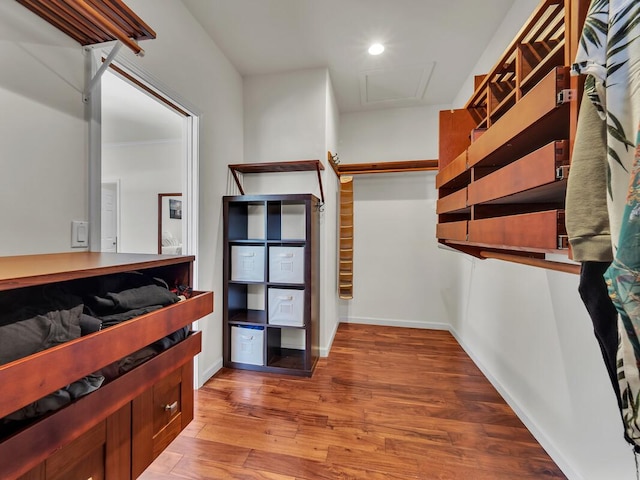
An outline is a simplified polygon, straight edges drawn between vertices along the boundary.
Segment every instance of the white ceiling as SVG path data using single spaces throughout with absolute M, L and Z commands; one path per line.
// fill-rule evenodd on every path
M 435 104 L 451 104 L 490 39 L 515 0 L 181 0 L 243 76 L 283 72 L 308 68 L 328 67 L 341 113 L 381 108 Z M 103 80 L 103 142 L 108 144 L 180 139 L 182 118 L 164 105 L 112 74 L 105 73 Z M 373 41 L 383 42 L 387 48 L 382 55 L 373 58 L 366 51 Z
M 341 113 L 377 108 L 434 104 L 451 104 L 488 42 L 515 0 L 181 0 L 243 76 L 283 72 L 307 68 L 328 67 Z M 368 45 L 381 41 L 387 48 L 382 55 L 375 57 L 367 53 Z

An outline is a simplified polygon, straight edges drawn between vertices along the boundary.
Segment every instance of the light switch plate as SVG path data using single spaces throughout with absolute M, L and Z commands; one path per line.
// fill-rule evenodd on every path
M 88 222 L 84 221 L 72 221 L 71 236 L 71 248 L 77 248 L 88 247 L 88 240 L 89 236 L 88 234 L 89 226 Z

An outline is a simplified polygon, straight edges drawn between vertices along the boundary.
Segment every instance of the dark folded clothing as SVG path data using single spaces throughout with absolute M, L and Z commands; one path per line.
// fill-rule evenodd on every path
M 124 291 L 117 293 L 108 293 L 107 298 L 113 302 L 114 308 L 121 311 L 141 308 L 153 305 L 159 305 L 164 306 L 172 304 L 178 301 L 177 295 L 164 288 L 154 285 L 150 285 Z
M 157 355 L 157 352 L 153 347 L 147 346 L 102 368 L 99 373 L 104 376 L 108 382 L 117 378 L 123 374 L 131 370 L 135 367 L 143 363 Z
M 100 387 L 105 379 L 102 375 L 94 373 L 80 379 L 76 381 L 64 388 L 58 390 L 6 416 L 2 421 L 5 422 L 20 421 L 39 417 L 51 411 L 58 410 L 72 401 L 96 390 Z
M 102 327 L 105 328 L 118 324 L 136 317 L 162 308 L 162 305 L 154 305 L 146 307 L 137 309 L 115 314 L 105 316 L 101 317 L 102 323 Z
M 0 364 L 7 363 L 69 341 L 79 337 L 81 333 L 79 322 L 83 306 L 79 305 L 69 310 L 58 310 L 6 325 L 0 326 Z
M 80 318 L 80 323 L 81 335 L 84 336 L 101 330 L 103 321 L 99 319 L 89 315 L 83 313 Z
M 61 285 L 45 285 L 5 291 L 0 292 L 0 326 L 6 325 L 35 317 L 39 315 L 44 315 L 51 311 L 62 310 L 69 310 L 83 303 L 80 296 L 70 293 L 66 288 Z
M 102 296 L 92 295 L 87 298 L 87 304 L 92 315 L 103 319 L 107 316 L 151 306 L 166 306 L 177 302 L 179 297 L 165 288 L 155 285 L 145 285 L 147 286 L 138 287 L 117 292 L 113 292 L 107 293 Z
M 172 346 L 187 338 L 190 330 L 189 326 L 186 326 L 169 335 L 160 339 L 152 344 L 152 346 L 159 351 L 163 351 L 166 350 Z

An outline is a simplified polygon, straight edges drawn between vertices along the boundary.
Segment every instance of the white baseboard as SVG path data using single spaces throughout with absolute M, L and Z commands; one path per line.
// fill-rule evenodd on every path
M 451 326 L 447 323 L 435 322 L 427 322 L 416 320 L 403 320 L 368 317 L 352 317 L 344 317 L 340 319 L 341 323 L 365 324 L 369 325 L 392 326 L 396 327 L 415 328 L 438 330 L 450 330 Z
M 198 379 L 198 384 L 197 388 L 201 388 L 211 377 L 221 369 L 223 365 L 223 361 L 222 357 L 218 358 L 210 367 L 206 369 Z
M 538 426 L 535 421 L 531 418 L 517 401 L 510 395 L 508 391 L 490 372 L 467 345 L 461 339 L 453 327 L 449 325 L 449 330 L 459 344 L 487 379 L 498 392 L 519 418 L 547 453 L 567 477 L 569 480 L 583 480 L 583 478 L 566 460 L 564 456 L 561 452 L 550 439 Z
M 335 323 L 335 325 L 332 333 L 329 340 L 325 346 L 321 346 L 319 350 L 319 353 L 320 357 L 328 357 L 336 334 L 339 326 L 340 321 Z

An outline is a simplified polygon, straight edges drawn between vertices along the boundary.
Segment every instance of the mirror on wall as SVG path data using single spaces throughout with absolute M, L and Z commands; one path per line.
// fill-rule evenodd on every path
M 182 255 L 182 193 L 158 193 L 158 254 L 165 254 Z

